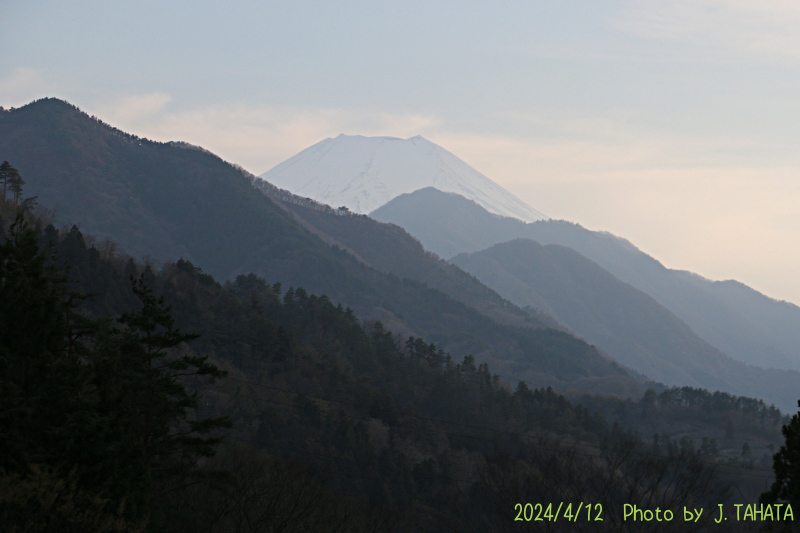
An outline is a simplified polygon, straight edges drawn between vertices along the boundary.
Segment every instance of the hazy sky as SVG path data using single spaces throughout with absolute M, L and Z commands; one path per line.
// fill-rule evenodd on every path
M 42 96 L 60 97 L 124 130 L 156 140 L 182 140 L 202 146 L 258 175 L 317 141 L 342 133 L 407 137 L 420 134 L 446 148 L 547 215 L 624 236 L 669 267 L 691 270 L 712 279 L 739 279 L 774 298 L 800 302 L 800 2 L 765 0 L 454 2 L 295 1 L 279 2 L 57 1 L 7 0 L 0 3 L 0 105 L 17 107 Z

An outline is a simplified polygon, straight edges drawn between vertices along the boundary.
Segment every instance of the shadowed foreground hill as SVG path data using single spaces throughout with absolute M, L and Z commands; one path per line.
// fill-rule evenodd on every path
M 352 307 L 358 317 L 379 319 L 394 331 L 438 343 L 457 357 L 473 353 L 479 361 L 488 360 L 498 373 L 520 377 L 534 384 L 612 392 L 626 396 L 639 390 L 627 373 L 581 340 L 556 329 L 502 326 L 482 313 L 420 282 L 377 271 L 341 248 L 327 244 L 322 238 L 297 222 L 289 213 L 255 188 L 246 173 L 203 150 L 174 143 L 157 143 L 126 134 L 90 117 L 63 101 L 48 98 L 0 115 L 0 159 L 10 160 L 27 181 L 25 195 L 37 195 L 42 206 L 55 206 L 58 220 L 70 224 L 78 221 L 84 231 L 114 238 L 128 253 L 147 255 L 159 260 L 191 259 L 219 279 L 230 279 L 240 273 L 255 272 L 271 282 L 281 282 L 285 286 L 300 286 Z
M 643 506 L 655 498 L 663 509 L 706 507 L 754 499 L 751 477 L 768 471 L 724 454 L 747 438 L 757 454 L 779 439 L 780 412 L 758 401 L 690 389 L 651 390 L 637 401 L 600 396 L 582 398 L 595 406 L 591 411 L 548 389 L 532 390 L 521 382 L 513 390 L 468 355 L 459 364 L 440 348 L 415 337 L 401 342 L 378 323 L 360 324 L 351 311 L 300 288 L 285 290 L 250 273 L 224 285 L 183 259 L 156 270 L 115 253 L 106 258 L 76 227 L 59 232 L 50 225 L 41 231 L 15 228 L 7 242 L 0 238 L 0 324 L 15 323 L 18 327 L 0 329 L 0 348 L 14 372 L 0 372 L 0 426 L 15 438 L 0 441 L 16 453 L 0 453 L 0 521 L 8 531 L 126 531 L 232 533 L 275 531 L 517 531 L 509 515 L 514 502 L 572 499 L 602 506 L 603 522 L 590 524 L 592 531 L 629 531 L 618 510 L 625 503 Z M 152 433 L 142 431 L 141 411 L 159 412 L 163 402 L 150 395 L 152 381 L 135 388 L 125 386 L 141 365 L 139 342 L 161 347 L 162 362 L 192 361 L 216 366 L 214 383 L 189 378 L 185 383 L 193 401 L 181 403 L 190 420 L 229 420 L 229 430 L 218 427 L 190 477 L 185 473 L 186 455 L 169 454 L 140 474 L 126 466 L 138 454 L 120 453 L 119 442 L 151 442 Z M 81 343 L 62 326 L 69 298 L 64 276 L 43 268 L 47 256 L 69 265 L 72 287 L 98 295 L 84 302 L 79 312 L 108 317 L 86 330 Z M 624 430 L 620 422 L 661 432 L 651 443 L 631 428 Z M 187 433 L 181 424 L 154 440 L 169 443 Z M 187 370 L 183 365 L 152 366 L 148 359 L 147 374 Z M 736 428 L 718 444 L 712 435 L 735 420 Z M 698 450 L 680 427 L 687 425 L 704 442 Z M 50 350 L 35 349 L 30 339 L 57 341 Z M 65 305 L 51 308 L 39 296 L 56 295 Z M 175 352 L 163 344 L 180 339 L 187 341 Z M 675 524 L 671 531 L 696 531 L 695 525 Z M 50 309 L 61 321 L 38 321 Z M 130 276 L 137 280 L 139 299 L 130 290 Z M 136 327 L 147 328 L 159 323 L 139 340 Z M 596 408 L 612 413 L 614 424 L 596 412 Z M 138 506 L 122 505 L 137 496 Z

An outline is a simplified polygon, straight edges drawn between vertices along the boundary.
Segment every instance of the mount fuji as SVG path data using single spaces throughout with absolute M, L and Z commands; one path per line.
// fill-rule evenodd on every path
M 328 138 L 304 150 L 260 176 L 264 180 L 293 193 L 335 207 L 343 206 L 356 213 L 368 214 L 399 196 L 432 186 L 443 192 L 455 193 L 473 201 L 488 211 L 497 215 L 516 218 L 528 222 L 543 220 L 548 218 L 488 178 L 448 151 L 420 136 L 408 138 L 350 136 L 342 134 L 334 138 Z

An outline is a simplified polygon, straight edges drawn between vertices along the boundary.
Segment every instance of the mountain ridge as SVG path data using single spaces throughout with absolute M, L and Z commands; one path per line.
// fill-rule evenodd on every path
M 521 307 L 532 306 L 545 310 L 578 335 L 634 370 L 669 385 L 690 386 L 723 390 L 762 397 L 789 410 L 796 401 L 795 383 L 800 379 L 798 371 L 761 369 L 735 360 L 704 341 L 684 322 L 649 295 L 621 281 L 599 265 L 570 248 L 556 244 L 542 245 L 530 239 L 520 238 L 495 245 L 482 251 L 455 256 L 451 261 Z
M 488 360 L 497 371 L 539 385 L 612 392 L 625 396 L 641 393 L 641 387 L 617 364 L 584 342 L 562 331 L 503 325 L 472 307 L 420 281 L 384 273 L 361 262 L 343 248 L 331 246 L 299 224 L 286 210 L 254 187 L 250 176 L 212 154 L 125 135 L 62 101 L 49 98 L 0 115 L 0 155 L 14 164 L 27 181 L 26 194 L 39 196 L 39 201 L 46 206 L 60 202 L 65 207 L 58 215 L 60 222 L 82 221 L 82 230 L 101 236 L 112 236 L 129 254 L 149 256 L 151 260 L 174 261 L 183 256 L 222 281 L 251 272 L 284 286 L 299 286 L 351 308 L 360 319 L 378 319 L 396 333 L 440 343 L 457 358 L 472 353 L 478 361 Z
M 685 322 L 702 338 L 721 351 L 743 362 L 757 366 L 800 370 L 800 308 L 790 303 L 772 299 L 737 282 L 714 282 L 693 274 L 668 269 L 656 259 L 644 253 L 628 241 L 605 232 L 592 231 L 566 221 L 539 221 L 527 224 L 510 218 L 498 219 L 467 199 L 444 194 L 434 189 L 427 189 L 399 197 L 372 213 L 377 220 L 399 224 L 421 241 L 425 247 L 444 257 L 451 257 L 462 252 L 472 253 L 515 238 L 530 238 L 542 244 L 559 244 L 572 248 L 601 266 L 620 280 L 650 295 Z

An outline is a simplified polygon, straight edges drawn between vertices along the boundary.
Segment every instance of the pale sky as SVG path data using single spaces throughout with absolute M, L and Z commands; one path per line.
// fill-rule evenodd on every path
M 200 145 L 258 175 L 310 145 L 338 133 L 408 137 L 419 134 L 444 147 L 545 214 L 625 237 L 669 267 L 690 270 L 712 279 L 737 279 L 772 297 L 800 304 L 800 63 L 800 2 L 772 0 L 449 2 L 302 1 L 268 2 L 70 1 L 4 0 L 0 5 L 0 105 L 15 108 L 45 95 L 62 98 L 130 133 L 160 141 L 181 140 Z

